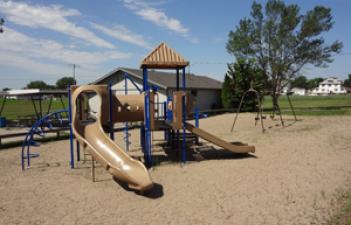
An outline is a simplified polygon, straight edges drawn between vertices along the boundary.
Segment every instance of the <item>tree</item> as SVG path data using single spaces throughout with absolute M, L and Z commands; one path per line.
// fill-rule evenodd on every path
M 46 84 L 44 81 L 41 81 L 37 80 L 35 81 L 31 81 L 31 82 L 27 84 L 25 89 L 35 89 L 48 90 L 55 89 L 55 86 Z
M 305 76 L 301 75 L 297 77 L 291 81 L 291 88 L 297 87 L 299 88 L 308 89 L 308 80 Z
M 239 59 L 238 61 L 232 64 L 228 64 L 228 69 L 222 89 L 222 100 L 224 108 L 234 107 L 238 107 L 241 99 L 245 91 L 247 91 L 251 86 L 258 91 L 262 93 L 265 81 L 262 71 L 255 67 L 253 63 L 249 61 L 247 63 L 244 59 Z M 250 95 L 246 97 L 245 101 L 242 106 L 243 111 L 254 111 L 256 106 L 255 100 L 256 96 L 250 94 Z
M 267 78 L 274 107 L 278 107 L 278 99 L 282 89 L 286 86 L 291 79 L 295 77 L 302 68 L 307 64 L 319 67 L 326 67 L 328 63 L 333 62 L 332 57 L 334 53 L 340 53 L 343 45 L 338 40 L 330 44 L 326 44 L 322 34 L 330 30 L 334 24 L 331 9 L 323 6 L 317 6 L 301 15 L 299 6 L 295 4 L 286 4 L 281 0 L 268 0 L 263 10 L 262 4 L 253 2 L 250 17 L 241 19 L 238 26 L 234 30 L 229 32 L 229 38 L 226 47 L 228 52 L 237 58 L 252 59 L 256 64 L 264 73 Z
M 344 80 L 344 86 L 349 87 L 351 87 L 351 74 L 348 74 L 348 78 Z
M 72 77 L 64 77 L 60 78 L 60 79 L 56 81 L 56 88 L 58 89 L 62 89 L 62 90 L 66 89 L 71 85 L 77 84 L 76 83 L 76 82 L 74 78 Z
M 224 108 L 231 108 L 233 106 L 232 101 L 233 100 L 232 93 L 232 81 L 228 75 L 226 74 L 224 78 L 224 83 L 223 81 L 221 92 L 221 98 L 222 104 Z
M 12 89 L 6 87 L 1 90 L 3 91 L 8 91 Z
M 316 78 L 315 78 L 308 80 L 307 85 L 308 88 L 306 89 L 311 90 L 319 86 L 319 82 L 320 84 L 324 79 L 325 78 L 318 77 Z

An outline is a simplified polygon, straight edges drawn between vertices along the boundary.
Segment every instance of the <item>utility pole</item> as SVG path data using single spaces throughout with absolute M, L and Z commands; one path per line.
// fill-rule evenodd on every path
M 73 68 L 73 74 L 74 84 L 76 85 L 77 84 L 76 80 L 76 76 L 75 73 L 77 67 L 78 69 L 79 65 L 75 64 L 72 64 Z

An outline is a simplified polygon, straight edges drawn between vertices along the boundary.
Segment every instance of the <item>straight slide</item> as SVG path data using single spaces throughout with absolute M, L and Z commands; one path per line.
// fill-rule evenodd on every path
M 153 187 L 153 183 L 150 175 L 143 163 L 130 157 L 125 151 L 106 135 L 102 127 L 102 119 L 101 112 L 104 110 L 103 103 L 106 98 L 106 87 L 100 86 L 86 85 L 88 86 L 81 86 L 74 90 L 72 94 L 72 126 L 74 134 L 77 140 L 87 146 L 95 160 L 99 162 L 107 171 L 119 180 L 128 183 L 129 188 L 140 191 L 144 191 Z M 100 98 L 101 105 L 100 106 L 100 111 L 97 115 L 96 122 L 85 124 L 80 121 L 77 114 L 76 103 L 78 96 L 83 92 L 95 92 Z
M 226 150 L 236 153 L 254 153 L 255 151 L 255 147 L 242 144 L 238 144 L 230 143 L 213 135 L 202 129 L 196 127 L 189 123 L 186 123 L 186 129 L 192 133 L 204 139 L 209 142 L 214 144 Z

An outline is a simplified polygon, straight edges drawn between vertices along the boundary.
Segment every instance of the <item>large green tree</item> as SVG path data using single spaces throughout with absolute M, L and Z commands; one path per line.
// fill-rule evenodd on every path
M 221 94 L 221 98 L 222 104 L 224 108 L 232 108 L 233 106 L 233 94 L 232 81 L 228 75 L 226 74 L 224 78 L 224 81 L 222 85 Z
M 308 89 L 308 80 L 305 76 L 301 75 L 299 76 L 298 76 L 294 79 L 291 81 L 291 88 L 297 87 L 299 88 Z
M 261 70 L 256 67 L 252 62 L 239 59 L 238 61 L 232 64 L 228 64 L 228 68 L 222 88 L 222 102 L 224 107 L 227 108 L 238 107 L 241 99 L 244 93 L 251 87 L 259 92 L 263 91 L 265 81 L 264 76 Z M 243 111 L 254 111 L 256 106 L 256 96 L 251 93 L 249 93 L 243 103 L 242 108 Z
M 74 78 L 72 77 L 63 77 L 58 80 L 57 80 L 56 84 L 56 88 L 59 89 L 65 90 L 66 89 L 71 85 L 77 84 L 76 83 L 76 82 Z
M 26 89 L 35 89 L 48 90 L 55 89 L 55 86 L 51 85 L 49 85 L 43 81 L 37 80 L 36 81 L 32 81 L 30 82 L 26 85 Z
M 300 7 L 295 4 L 286 4 L 281 0 L 268 0 L 264 6 L 258 2 L 253 2 L 250 16 L 241 20 L 234 30 L 229 32 L 229 38 L 226 46 L 227 52 L 238 58 L 251 59 L 255 61 L 256 65 L 263 71 L 269 80 L 270 87 L 270 94 L 272 97 L 274 106 L 278 107 L 278 99 L 282 89 L 289 83 L 305 65 L 311 65 L 319 67 L 325 67 L 328 63 L 332 62 L 332 57 L 334 53 L 339 53 L 342 48 L 342 43 L 338 41 L 331 43 L 327 43 L 322 35 L 331 29 L 334 23 L 330 8 L 318 5 L 304 14 L 300 13 Z
M 344 80 L 344 86 L 349 87 L 351 87 L 351 74 L 348 74 L 348 78 Z
M 308 80 L 307 85 L 308 88 L 306 89 L 311 90 L 319 86 L 319 82 L 320 84 L 324 79 L 325 78 L 318 77 Z

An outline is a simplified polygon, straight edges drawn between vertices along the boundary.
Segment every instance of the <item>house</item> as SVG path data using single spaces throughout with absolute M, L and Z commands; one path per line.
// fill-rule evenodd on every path
M 304 96 L 308 93 L 307 92 L 306 89 L 297 87 L 293 88 L 289 91 L 293 92 L 293 95 Z
M 329 77 L 322 81 L 317 88 L 313 89 L 311 93 L 313 95 L 320 95 L 339 94 L 343 94 L 347 93 L 347 92 L 343 86 L 343 81 L 335 77 Z
M 291 88 L 287 86 L 285 87 L 281 90 L 281 94 L 285 95 L 289 94 L 290 96 L 290 94 L 302 96 L 306 95 L 307 93 L 306 89 L 297 87 Z
M 220 107 L 220 96 L 222 85 L 220 81 L 204 76 L 192 74 L 186 74 L 186 82 L 187 92 L 191 93 L 195 99 L 195 106 L 201 111 Z M 130 94 L 138 94 L 143 87 L 143 71 L 140 69 L 125 68 L 121 67 L 111 72 L 91 83 L 92 84 L 111 84 L 115 93 L 119 95 Z M 167 96 L 171 96 L 176 89 L 176 73 L 164 72 L 153 70 L 148 71 L 149 86 L 154 89 L 157 89 L 158 93 L 158 102 L 161 104 L 167 100 Z M 97 105 L 93 102 L 97 100 L 92 99 L 90 104 Z M 180 83 L 182 83 L 182 79 L 179 75 Z M 125 79 L 125 75 L 130 78 L 132 79 Z

